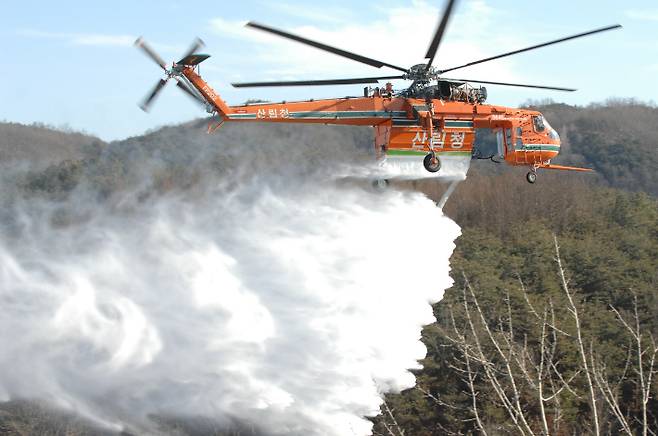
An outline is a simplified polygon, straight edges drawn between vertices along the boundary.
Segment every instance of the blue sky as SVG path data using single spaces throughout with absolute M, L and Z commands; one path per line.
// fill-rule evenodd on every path
M 91 1 L 66 0 L 54 2 L 25 0 L 16 2 L 3 2 L 0 20 L 0 48 L 4 67 L 0 71 L 0 120 L 25 123 L 40 122 L 85 131 L 107 140 L 121 139 L 165 124 L 181 122 L 204 115 L 203 111 L 173 86 L 166 88 L 148 115 L 136 105 L 161 76 L 161 70 L 131 45 L 142 34 L 168 62 L 177 60 L 196 35 L 206 41 L 205 51 L 213 56 L 201 65 L 202 76 L 231 104 L 239 104 L 250 98 L 288 100 L 361 94 L 360 85 L 305 88 L 233 89 L 229 83 L 235 81 L 344 78 L 342 77 L 398 74 L 394 69 L 377 69 L 243 27 L 246 21 L 255 20 L 390 63 L 407 66 L 422 62 L 444 1 L 386 0 L 375 2 L 337 0 L 327 3 L 296 1 L 244 0 L 240 2 L 196 1 Z M 453 72 L 450 77 L 575 87 L 579 92 L 566 93 L 489 86 L 489 103 L 516 106 L 528 99 L 549 99 L 583 105 L 613 97 L 634 97 L 644 101 L 658 102 L 658 3 L 654 0 L 626 1 L 563 0 L 522 2 L 515 0 L 461 0 L 435 61 L 435 66 L 447 67 L 615 23 L 623 24 L 624 28 Z

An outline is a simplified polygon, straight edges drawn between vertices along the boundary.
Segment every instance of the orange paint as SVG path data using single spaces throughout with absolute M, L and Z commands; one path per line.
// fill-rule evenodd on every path
M 588 169 L 551 165 L 551 160 L 559 154 L 560 139 L 540 113 L 536 111 L 465 102 L 377 96 L 313 100 L 275 103 L 263 103 L 238 106 L 230 106 L 190 67 L 186 67 L 181 71 L 224 121 L 241 122 L 302 123 L 373 126 L 374 130 L 374 146 L 377 157 L 409 154 L 421 156 L 431 152 L 471 154 L 475 145 L 475 129 L 493 129 L 500 137 L 499 154 L 508 164 L 529 166 L 534 169 L 541 168 L 583 171 Z

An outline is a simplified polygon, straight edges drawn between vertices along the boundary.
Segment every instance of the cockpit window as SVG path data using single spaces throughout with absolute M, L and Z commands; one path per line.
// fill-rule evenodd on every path
M 532 118 L 535 131 L 538 132 L 542 132 L 546 129 L 545 122 L 544 118 L 541 116 L 533 116 Z

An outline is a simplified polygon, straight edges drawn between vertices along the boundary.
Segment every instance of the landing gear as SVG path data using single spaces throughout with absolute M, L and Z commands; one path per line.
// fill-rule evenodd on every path
M 379 191 L 383 191 L 387 189 L 390 183 L 388 179 L 375 179 L 377 180 L 373 180 L 372 185 L 375 190 Z
M 537 176 L 536 170 L 532 169 L 534 170 L 532 170 L 526 174 L 526 178 L 527 180 L 530 184 L 534 184 L 536 182 Z
M 423 161 L 423 165 L 428 172 L 434 173 L 439 171 L 441 167 L 441 163 L 439 159 L 434 152 L 430 152 L 430 153 L 426 155 Z

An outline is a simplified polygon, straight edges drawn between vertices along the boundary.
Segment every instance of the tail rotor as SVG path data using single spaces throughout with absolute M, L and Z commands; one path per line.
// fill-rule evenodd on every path
M 156 98 L 169 80 L 173 78 L 176 80 L 176 86 L 198 103 L 205 106 L 206 102 L 204 98 L 187 84 L 185 78 L 181 72 L 181 68 L 174 62 L 169 70 L 166 63 L 141 36 L 135 42 L 135 46 L 142 51 L 159 66 L 164 70 L 166 77 L 159 80 L 148 95 L 144 99 L 139 106 L 143 111 L 148 112 Z M 184 60 L 193 55 L 204 45 L 203 41 L 197 37 L 187 51 L 182 59 Z

